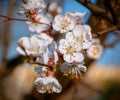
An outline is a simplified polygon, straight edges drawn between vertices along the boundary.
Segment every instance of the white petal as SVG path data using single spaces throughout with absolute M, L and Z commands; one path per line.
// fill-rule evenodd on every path
M 86 72 L 87 71 L 87 67 L 81 64 L 77 65 L 80 69 L 82 72 Z
M 54 62 L 57 63 L 58 59 L 58 55 L 56 51 L 54 51 Z
M 53 50 L 57 50 L 57 44 L 54 40 L 52 43 L 52 46 Z
M 59 48 L 60 53 L 65 54 L 67 52 L 65 47 L 64 47 L 60 45 Z
M 40 22 L 42 23 L 42 22 L 47 24 L 51 24 L 49 23 L 51 22 L 49 17 L 46 15 L 42 15 L 41 18 Z
M 25 56 L 25 52 L 19 47 L 16 48 L 16 49 L 20 54 Z
M 42 82 L 42 78 L 40 77 L 39 77 L 35 79 L 34 84 L 39 83 L 37 82 Z
M 92 43 L 93 42 L 83 42 L 83 49 L 87 49 L 91 47 Z
M 69 41 L 65 39 L 61 39 L 60 42 L 60 46 L 67 47 L 69 46 Z
M 32 35 L 29 42 L 30 42 L 31 46 L 36 47 L 36 46 L 41 46 L 41 41 L 38 37 L 40 35 Z M 40 45 L 39 45 L 39 44 L 40 44 Z
M 56 93 L 60 93 L 62 91 L 62 87 L 57 80 L 53 82 L 55 82 L 55 83 L 52 88 L 52 90 Z
M 54 21 L 60 23 L 64 18 L 64 16 L 62 15 L 56 15 L 54 19 Z
M 53 29 L 57 31 L 60 31 L 60 25 L 63 20 L 64 20 L 64 16 L 62 15 L 58 15 L 56 16 L 55 16 L 53 25 Z
M 76 20 L 80 20 L 86 16 L 87 14 L 87 12 L 82 13 L 78 12 L 73 12 L 75 13 L 66 13 L 69 14 L 75 18 Z
M 18 43 L 24 47 L 25 48 L 29 48 L 30 47 L 29 38 L 27 37 L 23 37 L 19 39 Z
M 78 25 L 74 28 L 73 33 L 75 37 L 79 37 L 81 33 L 81 35 L 82 35 L 84 31 L 83 29 L 83 25 Z
M 74 56 L 74 58 L 76 62 L 82 62 L 84 59 L 84 57 L 82 53 L 74 53 L 75 58 Z
M 91 31 L 91 29 L 89 25 L 83 25 L 84 29 L 88 31 Z
M 46 30 L 46 25 L 38 25 L 40 26 L 36 27 L 36 32 L 39 33 L 45 30 Z
M 66 14 L 65 16 L 65 20 L 68 20 L 66 21 L 70 23 L 68 26 L 69 30 L 73 30 L 76 24 L 76 22 L 74 18 L 73 17 Z
M 72 33 L 73 32 L 69 32 L 67 33 L 66 34 L 66 39 L 72 41 L 74 41 L 75 38 L 74 37 Z
M 48 64 L 49 59 L 48 55 L 48 51 L 47 49 L 45 53 L 43 53 L 44 64 Z
M 31 25 L 29 25 L 29 29 L 31 32 L 35 32 L 35 28 Z
M 60 31 L 60 27 L 59 24 L 55 23 L 53 23 L 53 29 L 57 31 Z
M 73 31 L 74 34 L 79 33 L 79 34 L 82 33 L 90 32 L 91 30 L 90 26 L 88 25 L 77 25 Z
M 71 63 L 75 60 L 74 59 L 72 55 L 65 54 L 64 53 L 63 58 L 66 62 Z

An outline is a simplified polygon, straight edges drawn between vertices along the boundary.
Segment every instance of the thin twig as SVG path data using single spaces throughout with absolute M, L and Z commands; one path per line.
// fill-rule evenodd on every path
M 23 21 L 29 21 L 26 19 L 22 19 L 9 17 L 4 15 L 0 14 L 0 17 L 6 18 L 5 22 L 6 21 L 14 20 Z
M 30 63 L 35 64 L 37 64 L 43 66 L 50 68 L 54 68 L 53 67 L 46 64 L 45 64 L 38 62 L 34 61 L 30 61 Z
M 113 47 L 118 43 L 120 42 L 120 37 L 119 37 L 111 43 L 110 44 L 104 43 L 103 42 L 103 46 L 108 48 L 109 47 Z
M 120 33 L 116 31 L 112 32 L 113 34 L 114 35 L 118 37 L 120 37 Z
M 12 21 L 10 20 L 23 21 L 34 22 L 35 23 L 42 24 L 46 25 L 51 26 L 51 24 L 46 24 L 48 23 L 34 21 L 26 19 L 14 18 L 10 17 L 0 14 L 0 17 L 2 17 L 6 19 L 5 21 Z
M 48 0 L 47 4 L 47 8 L 46 9 L 48 13 L 49 5 L 51 4 L 52 0 Z
M 112 32 L 120 28 L 120 25 L 115 25 L 117 26 L 114 26 L 110 28 L 104 30 L 100 32 L 98 32 L 94 34 L 93 33 L 93 37 L 97 37 L 103 35 L 104 34 L 108 34 L 106 33 Z
M 36 64 L 43 66 L 45 66 L 49 68 L 54 68 L 52 66 L 38 62 L 37 62 L 32 59 L 31 58 L 27 53 L 24 47 L 20 45 L 19 45 L 23 51 L 24 51 L 26 56 L 27 56 L 28 60 L 29 63 Z

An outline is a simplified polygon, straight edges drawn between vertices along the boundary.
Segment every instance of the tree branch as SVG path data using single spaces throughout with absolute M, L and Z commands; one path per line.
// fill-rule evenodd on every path
M 115 25 L 117 26 L 114 26 L 110 28 L 104 30 L 100 32 L 98 32 L 94 34 L 93 33 L 93 37 L 97 37 L 103 35 L 104 34 L 108 34 L 106 33 L 112 32 L 120 28 L 120 25 Z
M 29 63 L 33 64 L 37 64 L 43 66 L 45 66 L 49 68 L 53 68 L 53 66 L 52 66 L 38 62 L 37 62 L 32 59 L 31 58 L 27 53 L 24 47 L 20 45 L 19 45 L 23 51 L 24 51 L 26 56 L 27 56 L 28 60 Z
M 46 24 L 48 23 L 34 21 L 26 19 L 14 18 L 3 15 L 0 14 L 0 18 L 1 17 L 5 18 L 5 21 L 12 21 L 10 20 L 23 21 L 34 22 L 35 23 L 42 24 L 46 25 L 51 26 L 51 24 Z
M 86 1 L 87 0 L 75 0 L 77 1 L 89 9 L 95 14 L 99 14 L 106 13 L 106 11 L 102 8 L 96 5 L 92 4 L 91 3 Z
M 49 65 L 38 62 L 34 61 L 28 61 L 32 64 L 37 64 L 43 66 L 50 68 L 53 68 L 53 66 L 49 66 Z
M 26 1 L 24 0 L 21 1 L 25 4 L 26 4 Z
M 118 0 L 110 0 L 109 2 L 106 0 L 105 1 L 104 3 L 107 8 L 108 10 L 109 8 L 109 11 L 111 14 L 113 18 L 115 24 L 118 24 L 116 25 L 120 24 L 120 16 L 119 18 L 120 14 L 119 12 L 120 10 L 120 1 Z
M 110 22 L 113 23 L 113 19 L 110 15 L 110 11 L 109 13 L 107 12 L 105 12 L 107 11 L 102 8 L 96 5 L 92 4 L 89 2 L 86 3 L 86 0 L 75 0 L 80 3 L 86 7 L 90 10 L 91 10 L 91 12 L 95 15 L 100 15 L 100 16 L 105 18 L 106 19 Z

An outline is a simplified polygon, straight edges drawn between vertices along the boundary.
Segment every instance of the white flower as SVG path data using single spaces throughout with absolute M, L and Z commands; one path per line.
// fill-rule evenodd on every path
M 77 25 L 73 31 L 73 36 L 75 37 L 76 41 L 80 42 L 82 47 L 82 49 L 88 49 L 92 44 L 92 38 L 91 29 L 89 25 Z
M 70 13 L 72 12 L 67 13 L 67 15 L 71 15 L 72 16 L 77 20 L 81 21 L 81 19 L 85 17 L 87 14 L 87 12 L 82 13 L 75 11 L 77 12 Z
M 58 55 L 57 51 L 52 49 L 52 51 L 51 51 L 47 48 L 45 52 L 43 52 L 40 56 L 36 58 L 36 61 L 41 63 L 48 64 L 48 66 L 50 61 L 52 63 L 50 64 L 54 64 L 52 65 L 57 64 L 58 60 Z M 53 46 L 54 42 L 54 40 L 52 44 Z M 56 45 L 54 45 L 55 47 L 53 48 L 56 48 Z
M 76 24 L 76 23 L 73 17 L 66 15 L 65 16 L 61 15 L 57 15 L 54 20 L 53 26 L 54 30 L 59 31 L 61 32 L 59 33 L 65 33 L 71 30 L 73 30 Z
M 86 66 L 85 66 L 82 64 L 72 64 L 65 62 L 61 65 L 60 69 L 63 74 L 63 75 L 67 76 L 71 76 L 73 78 L 82 78 L 83 73 L 86 72 L 87 69 Z
M 17 50 L 20 54 L 25 55 L 25 53 L 23 49 L 21 48 L 24 48 L 28 56 L 29 55 L 38 56 L 39 55 L 45 52 L 46 52 L 47 49 L 49 44 L 51 44 L 53 39 L 47 35 L 45 34 L 41 34 L 39 35 L 32 35 L 31 38 L 25 37 L 23 37 L 19 40 L 18 45 L 19 43 L 19 47 L 17 47 Z
M 51 52 L 47 49 L 45 53 L 42 54 L 38 57 L 36 57 L 36 62 L 46 64 L 51 66 L 55 66 L 53 65 L 57 64 L 58 59 L 58 55 L 56 51 Z M 42 77 L 51 76 L 49 75 L 53 76 L 51 75 L 55 76 L 51 73 L 53 73 L 48 67 L 40 65 L 36 65 L 34 66 L 35 72 L 35 73 Z M 49 73 L 48 74 L 48 72 L 49 72 Z
M 87 25 L 77 25 L 73 30 L 72 32 L 68 32 L 66 35 L 66 39 L 64 39 L 60 40 L 60 43 L 59 50 L 63 55 L 64 60 L 67 62 L 71 63 L 75 61 L 78 62 L 82 62 L 84 59 L 84 57 L 82 53 L 79 53 L 83 50 L 81 49 L 86 49 L 90 47 L 92 45 L 92 41 L 91 28 Z
M 42 0 L 27 0 L 27 3 L 26 4 L 22 4 L 23 9 L 22 7 L 21 10 L 19 13 L 28 15 L 28 16 L 32 14 L 32 15 L 35 14 L 39 14 L 45 9 L 46 5 L 44 1 Z
M 100 43 L 99 39 L 93 39 L 92 44 L 92 45 L 87 51 L 88 58 L 89 57 L 93 59 L 97 59 L 101 57 L 103 51 L 103 47 Z
M 47 51 L 40 56 L 38 57 L 36 57 L 36 62 L 46 64 L 52 66 L 53 66 L 57 63 L 58 59 L 58 56 L 56 52 L 54 51 L 53 53 L 47 50 Z M 52 76 L 53 75 L 54 77 L 53 73 L 48 67 L 40 65 L 35 65 L 34 68 L 35 69 L 35 73 L 39 75 L 41 77 Z
M 60 40 L 60 43 L 59 50 L 61 54 L 62 52 L 64 60 L 67 62 L 71 63 L 75 61 L 78 62 L 82 62 L 84 60 L 84 56 L 83 55 L 80 51 L 81 51 L 81 49 L 78 44 L 79 43 L 75 42 L 65 39 L 61 39 L 63 40 Z
M 56 93 L 60 93 L 62 91 L 62 87 L 56 78 L 50 77 L 46 77 L 44 78 L 38 77 L 34 82 L 35 85 L 36 83 L 38 92 L 43 93 L 47 93 L 45 92 L 51 93 L 55 92 Z
M 50 13 L 51 12 L 56 12 L 58 14 L 62 13 L 62 8 L 58 5 L 59 4 L 55 2 L 51 2 L 48 9 Z
M 37 32 L 38 33 L 42 32 L 42 31 L 46 30 L 46 29 L 48 25 L 46 25 L 46 24 L 50 24 L 50 19 L 48 18 L 47 15 L 40 15 L 40 14 L 35 17 L 35 20 L 36 22 L 31 22 L 29 21 L 29 22 L 26 22 L 27 24 L 29 24 L 29 30 L 33 32 Z M 45 23 L 45 24 L 42 24 L 42 23 Z M 41 23 L 41 24 L 40 24 Z

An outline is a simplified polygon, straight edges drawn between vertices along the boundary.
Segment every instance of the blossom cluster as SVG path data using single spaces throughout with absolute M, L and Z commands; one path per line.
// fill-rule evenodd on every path
M 92 38 L 92 35 L 90 26 L 86 24 L 83 25 L 82 21 L 81 20 L 87 15 L 86 11 L 85 13 L 75 12 L 68 12 L 64 15 L 61 14 L 62 10 L 62 9 L 57 3 L 53 2 L 49 3 L 45 3 L 45 1 L 41 0 L 27 0 L 27 2 L 22 4 L 22 6 L 19 13 L 25 15 L 28 20 L 26 23 L 29 25 L 29 29 L 31 32 L 38 33 L 28 37 L 23 37 L 18 41 L 18 45 L 17 50 L 21 55 L 27 56 L 29 61 L 32 65 L 34 68 L 35 73 L 37 77 L 33 83 L 36 85 L 38 92 L 43 93 L 47 93 L 45 92 L 51 93 L 56 92 L 54 93 L 59 93 L 62 91 L 62 87 L 59 82 L 56 78 L 55 74 L 57 70 L 60 70 L 65 76 L 69 76 L 72 78 L 82 78 L 84 72 L 85 73 L 87 69 L 87 68 L 84 61 L 85 57 L 90 57 L 88 58 L 96 59 L 100 57 L 102 53 L 103 49 L 103 48 L 100 43 L 99 39 L 96 39 Z M 60 42 L 55 41 L 54 36 L 55 32 L 57 34 L 62 34 L 62 38 L 58 41 Z

